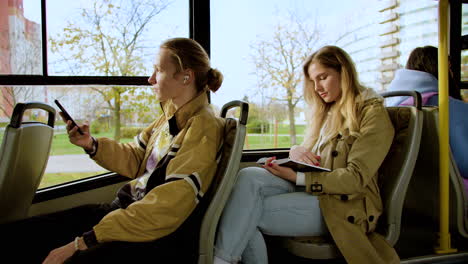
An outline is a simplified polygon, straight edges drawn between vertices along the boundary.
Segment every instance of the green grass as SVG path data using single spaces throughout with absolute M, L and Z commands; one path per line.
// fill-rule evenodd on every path
M 83 154 L 83 149 L 74 145 L 69 142 L 68 135 L 65 133 L 55 133 L 52 143 L 51 151 L 50 155 L 52 156 L 56 155 Z M 254 149 L 271 148 L 275 148 L 274 143 L 273 136 L 269 134 L 263 135 L 257 134 L 259 135 L 249 135 L 248 142 L 248 147 L 245 143 L 244 149 Z M 283 135 L 278 137 L 278 143 L 276 147 L 280 148 L 289 147 L 291 146 L 290 137 L 285 135 L 289 135 L 289 125 L 280 124 L 278 127 L 278 134 Z M 297 125 L 296 128 L 297 139 L 298 143 L 302 142 L 302 136 L 300 136 L 304 134 L 305 126 L 303 125 Z M 102 137 L 113 138 L 113 132 L 106 132 L 104 133 L 92 134 L 97 138 Z M 133 138 L 125 138 L 120 141 L 124 143 L 128 142 L 132 142 Z M 0 133 L 0 143 L 3 137 L 3 133 Z
M 44 188 L 50 186 L 56 185 L 62 183 L 85 178 L 100 174 L 106 171 L 99 171 L 97 172 L 88 172 L 66 173 L 47 173 L 44 175 L 39 188 Z M 51 151 L 50 156 L 60 155 L 79 154 L 84 154 L 83 149 L 74 145 L 70 143 L 67 133 L 55 133 L 52 143 Z M 103 133 L 93 134 L 96 138 L 105 137 L 112 138 L 113 134 L 112 132 Z M 132 138 L 125 138 L 119 141 L 123 143 L 134 141 Z
M 50 156 L 60 155 L 77 154 L 84 154 L 83 149 L 74 145 L 70 142 L 66 133 L 62 133 L 54 133 L 51 149 Z M 93 134 L 95 138 L 104 137 L 113 138 L 113 133 L 111 132 L 104 133 Z M 125 143 L 133 141 L 133 138 L 124 138 L 119 141 Z M 4 134 L 3 131 L 0 135 L 0 144 L 1 144 Z
M 74 145 L 70 143 L 68 136 L 66 133 L 62 133 L 58 134 L 54 134 L 54 137 L 52 143 L 51 151 L 50 155 L 52 156 L 59 155 L 78 154 L 82 154 L 84 153 L 82 148 Z M 104 137 L 112 138 L 113 135 L 112 132 L 107 132 L 105 133 L 92 134 L 95 138 Z M 125 143 L 133 141 L 133 139 L 131 138 L 125 138 L 120 140 L 120 142 Z
M 292 146 L 289 135 L 281 136 L 277 136 L 277 145 L 274 144 L 274 139 L 273 135 L 265 134 L 264 135 L 258 134 L 250 134 L 246 136 L 246 140 L 244 145 L 244 149 L 258 149 L 281 148 L 288 148 Z M 300 144 L 303 139 L 303 135 L 296 134 L 296 144 Z
M 285 125 L 279 125 L 278 132 L 277 145 L 274 144 L 274 138 L 272 134 L 251 134 L 247 135 L 246 144 L 244 144 L 244 149 L 256 149 L 279 148 L 288 148 L 291 146 L 289 134 L 289 126 Z M 43 178 L 39 187 L 42 188 L 80 179 L 104 173 L 104 171 L 98 171 L 96 172 L 59 173 L 46 173 Z M 55 133 L 52 143 L 51 151 L 50 155 L 84 154 L 83 149 L 74 145 L 69 142 L 68 135 L 65 133 Z M 297 126 L 297 144 L 301 143 L 303 139 L 304 126 Z M 96 138 L 103 137 L 113 138 L 113 132 L 103 133 L 93 134 Z M 124 143 L 133 141 L 133 138 L 125 138 L 120 141 Z M 3 137 L 3 133 L 0 133 L 0 143 Z
M 289 134 L 289 125 L 280 124 L 278 127 L 278 134 Z M 296 125 L 296 134 L 300 135 L 303 134 L 304 134 L 305 129 L 305 125 Z
M 105 171 L 100 171 L 98 172 L 90 172 L 62 173 L 48 173 L 44 174 L 40 184 L 39 189 L 59 184 L 72 181 L 89 177 L 107 172 Z

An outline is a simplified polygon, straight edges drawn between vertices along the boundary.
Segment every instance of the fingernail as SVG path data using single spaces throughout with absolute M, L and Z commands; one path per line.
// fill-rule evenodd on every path
M 317 166 L 320 165 L 318 162 L 314 164 Z
M 268 163 L 268 166 L 271 167 L 274 165 L 272 163 Z

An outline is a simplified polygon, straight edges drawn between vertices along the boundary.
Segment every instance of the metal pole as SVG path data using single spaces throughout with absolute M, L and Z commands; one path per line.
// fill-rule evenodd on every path
M 439 187 L 440 203 L 439 214 L 440 220 L 438 244 L 435 250 L 436 254 L 443 254 L 456 252 L 456 249 L 451 248 L 451 240 L 449 230 L 449 121 L 448 88 L 448 4 L 448 0 L 440 0 L 438 9 L 439 19 L 439 36 L 438 59 L 438 76 L 439 98 L 439 162 L 440 166 L 439 171 L 440 182 Z

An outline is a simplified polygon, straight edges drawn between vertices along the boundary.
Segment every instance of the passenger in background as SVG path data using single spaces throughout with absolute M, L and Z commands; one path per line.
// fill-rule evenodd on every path
M 346 52 L 336 46 L 326 46 L 313 53 L 307 60 L 303 68 L 305 80 L 304 95 L 312 114 L 308 123 L 308 131 L 302 145 L 290 148 L 290 158 L 331 169 L 331 172 L 316 172 L 300 173 L 270 162 L 276 157 L 269 158 L 263 168 L 253 167 L 242 169 L 239 173 L 239 178 L 223 213 L 218 231 L 215 252 L 215 263 L 252 263 L 261 264 L 268 263 L 267 249 L 262 233 L 277 236 L 321 236 L 330 233 L 348 263 L 399 263 L 399 257 L 383 238 L 374 231 L 382 211 L 382 202 L 379 193 L 377 172 L 391 145 L 394 134 L 394 129 L 383 103 L 383 98 L 371 89 L 365 88 L 359 83 L 354 64 Z
M 67 130 L 71 143 L 81 147 L 102 167 L 119 174 L 134 179 L 120 189 L 115 200 L 111 204 L 87 205 L 0 226 L 2 245 L 2 257 L 17 263 L 67 263 L 194 263 L 198 255 L 198 239 L 193 235 L 198 233 L 200 215 L 199 204 L 203 202 L 203 195 L 210 185 L 216 170 L 216 154 L 220 148 L 223 125 L 222 119 L 216 117 L 208 102 L 207 90 L 216 91 L 222 83 L 222 74 L 217 70 L 211 68 L 209 58 L 203 47 L 193 40 L 184 38 L 174 38 L 162 43 L 154 64 L 154 71 L 148 82 L 153 86 L 156 96 L 161 103 L 163 114 L 139 134 L 132 143 L 121 143 L 105 138 L 96 139 L 91 136 L 89 126 L 85 124 L 80 126 L 85 135 L 80 135 L 68 120 Z
M 408 90 L 409 86 L 413 90 L 420 92 L 423 97 L 423 101 L 424 105 L 438 105 L 437 96 L 432 96 L 438 94 L 438 51 L 436 47 L 430 46 L 416 47 L 410 54 L 406 64 L 405 69 L 400 69 L 396 71 L 394 80 L 390 84 L 387 90 L 391 91 Z M 456 83 L 450 70 L 449 79 L 449 95 L 453 98 L 461 100 L 461 96 Z M 399 105 L 405 101 L 408 97 L 396 97 L 387 99 L 386 104 L 392 106 Z M 411 102 L 405 102 L 409 104 Z
M 395 77 L 388 87 L 388 91 L 409 90 L 417 91 L 421 93 L 423 100 L 423 105 L 438 106 L 438 51 L 436 47 L 428 46 L 415 48 L 411 53 L 406 64 L 406 68 L 397 70 Z M 451 72 L 449 75 L 449 104 L 450 118 L 449 123 L 450 129 L 450 144 L 453 155 L 459 169 L 460 173 L 465 180 L 465 185 L 468 194 L 468 136 L 468 114 L 468 103 L 457 99 L 461 98 L 459 91 L 455 86 L 456 82 L 453 80 Z M 413 99 L 405 97 L 387 98 L 387 106 L 408 105 L 413 105 Z
M 395 78 L 390 84 L 387 90 L 389 91 L 410 90 L 416 90 L 424 96 L 424 103 L 428 105 L 438 105 L 434 98 L 430 98 L 434 95 L 438 93 L 438 82 L 437 78 L 438 74 L 438 66 L 437 62 L 438 58 L 438 52 L 436 47 L 430 46 L 423 47 L 419 47 L 415 49 L 410 53 L 405 69 L 398 69 L 395 74 Z M 393 97 L 386 100 L 386 104 L 390 106 L 395 106 L 399 105 L 409 98 L 407 97 Z

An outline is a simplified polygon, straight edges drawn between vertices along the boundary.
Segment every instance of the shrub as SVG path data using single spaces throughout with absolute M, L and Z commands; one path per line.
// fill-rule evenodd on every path
M 99 119 L 97 119 L 93 121 L 90 126 L 91 132 L 93 134 L 97 134 L 110 131 L 110 129 L 107 121 L 103 121 Z
M 270 127 L 268 122 L 266 121 L 260 120 L 256 119 L 258 120 L 253 120 L 248 123 L 247 126 L 247 133 L 258 133 L 256 134 L 262 133 L 262 124 L 263 126 L 263 133 L 269 133 L 269 131 Z

